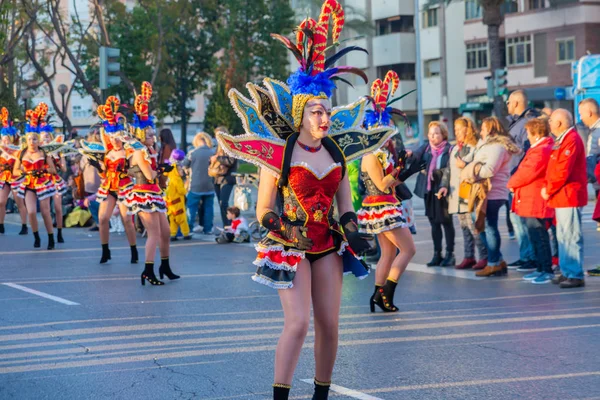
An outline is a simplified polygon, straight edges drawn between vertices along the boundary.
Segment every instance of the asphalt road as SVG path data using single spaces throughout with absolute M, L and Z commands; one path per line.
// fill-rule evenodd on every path
M 183 278 L 160 287 L 140 286 L 139 275 L 144 265 L 129 265 L 129 250 L 124 236 L 111 236 L 113 261 L 99 266 L 100 250 L 98 235 L 83 229 L 66 229 L 66 243 L 54 251 L 32 250 L 33 237 L 17 237 L 18 224 L 7 224 L 7 233 L 0 238 L 0 399 L 270 399 L 274 350 L 283 323 L 277 292 L 251 281 L 253 248 L 246 245 L 218 245 L 207 236 L 172 245 L 172 266 Z M 333 380 L 336 386 L 331 398 L 348 399 L 600 399 L 600 279 L 588 278 L 584 289 L 562 290 L 553 285 L 531 285 L 521 280 L 521 273 L 511 271 L 507 277 L 474 280 L 472 271 L 422 267 L 430 259 L 432 248 L 427 221 L 418 216 L 417 256 L 398 286 L 396 302 L 401 311 L 395 314 L 369 313 L 368 300 L 373 288 L 373 276 L 361 282 L 346 276 L 343 297 L 339 354 Z M 295 376 L 292 398 L 311 399 L 312 385 L 303 381 L 313 378 L 313 335 L 309 334 Z M 600 259 L 599 234 L 590 218 L 591 205 L 584 216 L 586 260 L 590 268 Z M 503 236 L 503 250 L 508 261 L 517 258 L 517 244 Z M 457 260 L 462 258 L 462 237 L 457 229 Z

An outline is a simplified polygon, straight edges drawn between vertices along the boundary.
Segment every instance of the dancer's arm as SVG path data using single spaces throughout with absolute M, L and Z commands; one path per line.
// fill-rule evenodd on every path
M 48 172 L 50 172 L 52 174 L 57 174 L 57 171 L 54 162 L 53 158 L 51 156 L 47 156 L 46 159 L 46 163 L 48 166 Z
M 150 164 L 145 160 L 144 154 L 140 151 L 136 151 L 133 156 L 134 165 L 138 166 L 146 178 L 150 181 L 155 179 L 157 175 L 156 171 L 152 169 Z
M 385 192 L 389 189 L 399 184 L 401 182 L 396 180 L 394 176 L 390 174 L 384 176 L 381 166 L 377 157 L 373 154 L 368 154 L 363 157 L 362 162 L 362 169 L 368 173 L 372 181 L 375 185 L 380 191 Z

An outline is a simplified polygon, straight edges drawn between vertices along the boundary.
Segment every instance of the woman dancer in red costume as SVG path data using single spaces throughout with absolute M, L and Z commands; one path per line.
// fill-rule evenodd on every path
M 63 221 L 62 198 L 67 192 L 68 188 L 66 183 L 62 177 L 57 172 L 67 172 L 67 165 L 64 156 L 57 154 L 53 154 L 52 157 L 56 173 L 51 174 L 51 178 L 56 190 L 54 196 L 53 195 L 55 216 L 57 231 L 57 243 L 65 243 L 62 235 Z M 53 127 L 45 122 L 40 124 L 40 139 L 41 145 L 48 145 L 54 143 L 62 143 L 64 138 L 61 134 L 55 138 L 53 134 L 54 132 Z
M 2 125 L 0 132 L 0 235 L 5 233 L 4 223 L 6 212 L 6 208 L 8 197 L 11 191 L 12 186 L 17 186 L 19 182 L 14 179 L 13 174 L 14 165 L 18 157 L 18 130 L 14 127 L 9 119 L 9 112 L 4 106 L 0 111 L 0 118 Z M 17 205 L 22 223 L 22 228 L 18 235 L 28 235 L 27 220 L 27 211 L 25 207 L 23 199 L 16 195 L 16 191 L 13 191 L 13 197 Z
M 161 280 L 165 274 L 171 281 L 181 277 L 172 272 L 169 261 L 170 241 L 170 229 L 166 214 L 166 205 L 162 191 L 158 185 L 158 176 L 174 167 L 166 165 L 158 165 L 157 159 L 158 155 L 155 149 L 156 136 L 153 118 L 148 113 L 148 103 L 152 94 L 152 86 L 147 82 L 143 82 L 141 94 L 136 97 L 134 108 L 135 114 L 131 132 L 137 140 L 128 141 L 134 151 L 130 159 L 129 173 L 135 176 L 135 184 L 127 199 L 130 215 L 139 215 L 147 233 L 147 239 L 145 247 L 145 268 L 141 275 L 141 282 L 143 286 L 147 280 L 151 285 L 163 285 L 164 283 L 156 278 L 154 271 L 154 259 L 157 246 L 161 256 L 161 263 L 159 269 Z
M 17 177 L 24 177 L 16 187 L 18 196 L 25 199 L 25 203 L 34 236 L 34 248 L 39 248 L 41 244 L 38 231 L 37 210 L 37 201 L 39 200 L 40 208 L 46 230 L 48 234 L 48 250 L 54 249 L 55 244 L 54 240 L 52 220 L 50 212 L 50 198 L 55 195 L 56 189 L 51 174 L 56 174 L 52 156 L 46 153 L 40 146 L 39 128 L 47 114 L 48 108 L 46 104 L 40 102 L 35 110 L 28 110 L 26 114 L 26 146 L 21 152 L 15 163 L 13 173 Z
M 109 247 L 109 221 L 113 213 L 115 206 L 118 206 L 125 229 L 131 252 L 131 264 L 138 263 L 138 255 L 135 230 L 131 216 L 128 215 L 127 198 L 131 193 L 133 186 L 133 179 L 127 174 L 128 166 L 127 155 L 119 135 L 124 133 L 126 128 L 118 121 L 119 117 L 118 110 L 120 103 L 116 97 L 112 96 L 107 99 L 106 104 L 98 107 L 97 111 L 99 116 L 102 120 L 101 135 L 104 150 L 103 161 L 96 159 L 91 151 L 87 153 L 90 165 L 96 167 L 100 173 L 102 181 L 97 193 L 96 200 L 100 203 L 99 212 L 99 231 L 102 248 L 101 265 L 111 259 L 111 253 Z M 83 146 L 85 150 L 87 143 Z
M 266 78 L 264 82 L 266 88 L 247 84 L 254 101 L 245 98 L 235 90 L 230 92 L 231 102 L 242 120 L 247 134 L 242 136 L 233 136 L 220 132 L 217 137 L 223 149 L 233 157 L 244 159 L 262 167 L 257 204 L 257 218 L 270 232 L 257 246 L 258 255 L 254 263 L 258 268 L 253 280 L 278 290 L 284 313 L 284 328 L 278 343 L 275 358 L 274 399 L 287 399 L 295 370 L 309 325 L 311 300 L 313 305 L 315 333 L 314 353 L 316 362 L 314 400 L 327 399 L 338 346 L 338 330 L 343 273 L 351 273 L 360 278 L 366 277 L 369 269 L 353 255 L 370 247 L 358 230 L 346 170 L 346 163 L 378 148 L 393 134 L 395 130 L 385 127 L 368 132 L 360 128 L 366 104 L 364 99 L 348 106 L 332 109 L 329 97 L 335 85 L 333 79 L 346 72 L 353 72 L 367 79 L 362 71 L 349 67 L 333 67 L 334 62 L 349 51 L 359 49 L 353 47 L 343 50 L 325 60 L 324 56 L 330 17 L 333 13 L 333 42 L 337 43 L 344 21 L 344 11 L 336 1 L 329 0 L 323 5 L 319 21 L 306 19 L 298 29 L 297 43 L 279 35 L 272 35 L 286 45 L 298 59 L 301 68 L 288 79 L 288 85 Z M 334 198 L 337 202 L 340 225 L 334 218 Z M 280 207 L 276 213 L 276 202 Z
M 376 267 L 375 291 L 370 300 L 371 313 L 375 311 L 375 304 L 385 312 L 395 312 L 399 310 L 393 303 L 394 294 L 398 280 L 415 254 L 416 250 L 410 229 L 410 216 L 406 215 L 401 203 L 395 196 L 394 187 L 401 183 L 396 177 L 402 165 L 396 165 L 396 161 L 391 148 L 384 147 L 376 152 L 363 157 L 361 163 L 361 173 L 367 192 L 358 215 L 359 230 L 363 233 L 377 235 L 378 242 L 381 250 L 381 255 Z M 365 120 L 365 126 L 369 129 L 393 124 L 392 114 L 398 114 L 406 118 L 402 112 L 391 107 L 392 101 L 388 100 L 395 93 L 400 80 L 394 71 L 389 71 L 383 82 L 379 79 L 374 82 L 371 89 L 373 109 L 368 111 Z

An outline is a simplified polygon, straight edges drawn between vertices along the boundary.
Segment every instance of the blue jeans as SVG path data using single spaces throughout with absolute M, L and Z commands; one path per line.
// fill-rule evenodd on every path
M 480 233 L 480 238 L 487 248 L 488 256 L 488 266 L 496 266 L 504 259 L 500 250 L 501 244 L 501 239 L 498 227 L 498 223 L 499 211 L 502 206 L 506 204 L 506 200 L 488 200 L 486 211 L 486 223 L 485 232 Z
M 583 268 L 583 260 L 584 262 L 583 249 L 584 242 L 583 238 L 581 209 L 577 208 L 556 208 L 557 232 L 559 264 L 562 273 L 566 278 L 584 279 Z
M 531 244 L 527 226 L 526 227 L 525 219 L 512 212 L 510 214 L 510 219 L 512 223 L 515 235 L 519 244 L 519 252 L 520 256 L 519 259 L 523 261 L 535 261 L 535 254 Z M 511 192 L 509 196 L 509 204 L 512 204 L 513 197 Z
M 196 214 L 199 213 L 203 222 L 203 232 L 207 234 L 212 232 L 213 227 L 214 209 L 213 211 L 214 194 L 200 194 L 189 192 L 187 196 L 186 204 L 187 208 L 188 222 L 191 231 L 193 230 Z
M 99 210 L 99 206 L 100 204 L 96 201 L 94 200 L 89 202 L 89 206 L 88 209 L 93 219 L 96 224 L 99 224 L 99 216 L 98 218 Z
M 546 219 L 530 218 L 525 218 L 529 236 L 535 254 L 535 258 L 537 266 L 537 271 L 539 272 L 552 274 L 552 254 L 549 235 L 546 226 Z

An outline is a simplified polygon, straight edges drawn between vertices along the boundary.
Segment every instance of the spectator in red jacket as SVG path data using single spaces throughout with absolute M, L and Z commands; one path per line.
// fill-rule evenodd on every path
M 583 271 L 583 236 L 580 207 L 587 205 L 587 180 L 585 148 L 582 140 L 573 125 L 573 118 L 571 113 L 564 109 L 558 109 L 553 112 L 549 121 L 551 131 L 555 138 L 555 142 L 547 170 L 545 187 L 541 191 L 542 198 L 548 201 L 548 206 L 555 208 L 557 224 L 557 236 L 559 247 L 559 264 L 561 272 L 551 281 L 563 288 L 570 288 L 581 287 L 585 285 Z
M 600 224 L 600 194 L 598 197 L 592 217 L 593 220 Z M 600 265 L 595 268 L 587 271 L 589 276 L 600 276 Z M 600 161 L 596 166 L 594 172 L 597 181 L 600 182 Z
M 517 170 L 508 182 L 507 186 L 514 194 L 511 211 L 524 220 L 535 257 L 536 271 L 524 276 L 525 280 L 530 281 L 534 284 L 542 284 L 549 283 L 554 277 L 552 266 L 552 252 L 547 227 L 554 216 L 554 211 L 541 196 L 541 190 L 545 187 L 546 173 L 554 142 L 549 135 L 549 127 L 547 121 L 539 119 L 531 119 L 524 126 L 531 146 L 525 155 Z

